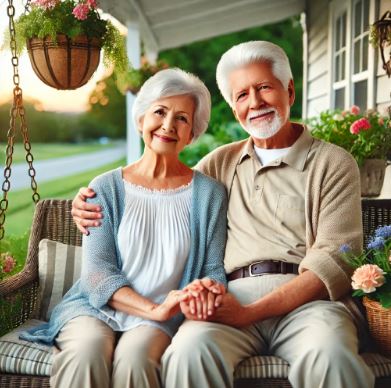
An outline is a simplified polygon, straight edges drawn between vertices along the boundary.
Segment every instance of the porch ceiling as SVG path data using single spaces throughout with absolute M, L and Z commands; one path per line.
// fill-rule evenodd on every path
M 158 52 L 165 49 L 177 47 L 197 41 L 256 26 L 277 22 L 304 11 L 305 7 L 305 0 L 164 0 L 100 0 L 99 4 L 103 11 L 110 14 L 126 26 L 128 22 L 138 22 L 142 41 L 148 51 Z

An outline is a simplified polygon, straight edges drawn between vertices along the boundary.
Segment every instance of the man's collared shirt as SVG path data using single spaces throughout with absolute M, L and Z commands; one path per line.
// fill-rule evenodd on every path
M 266 166 L 262 166 L 254 150 L 253 140 L 249 139 L 236 167 L 234 179 L 230 193 L 228 209 L 228 235 L 225 256 L 225 268 L 227 273 L 258 260 L 269 259 L 281 260 L 299 264 L 306 254 L 305 229 L 306 225 L 305 214 L 305 189 L 309 162 L 315 151 L 310 151 L 313 139 L 305 128 L 286 156 L 271 162 Z

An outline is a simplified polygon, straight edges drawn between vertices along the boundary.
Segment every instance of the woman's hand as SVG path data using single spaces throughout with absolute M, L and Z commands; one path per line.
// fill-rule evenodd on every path
M 163 303 L 154 305 L 151 310 L 150 319 L 157 321 L 165 321 L 171 318 L 180 312 L 180 303 L 188 299 L 188 293 L 184 291 L 180 290 L 173 290 L 169 292 L 169 293 Z
M 95 192 L 91 189 L 86 187 L 82 187 L 74 198 L 72 202 L 72 209 L 71 213 L 78 229 L 84 234 L 87 235 L 89 234 L 88 227 L 96 227 L 100 225 L 100 221 L 97 220 L 102 219 L 101 208 L 95 204 L 87 203 L 86 200 L 87 198 L 91 198 L 95 196 Z

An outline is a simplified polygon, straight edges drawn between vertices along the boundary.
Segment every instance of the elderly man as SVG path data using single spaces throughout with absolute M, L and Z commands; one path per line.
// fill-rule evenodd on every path
M 249 139 L 223 146 L 206 156 L 197 166 L 199 170 L 223 183 L 229 195 L 228 218 L 228 236 L 225 255 L 225 268 L 229 282 L 228 291 L 222 298 L 221 305 L 203 321 L 190 304 L 182 303 L 182 310 L 188 319 L 183 323 L 163 357 L 162 374 L 166 388 L 205 387 L 232 387 L 234 369 L 244 358 L 261 354 L 274 354 L 288 361 L 290 365 L 289 380 L 294 388 L 335 387 L 369 388 L 374 386 L 374 376 L 358 354 L 357 330 L 350 312 L 339 300 L 348 294 L 350 287 L 350 272 L 339 256 L 339 246 L 348 242 L 354 250 L 359 250 L 362 243 L 359 178 L 357 165 L 350 155 L 338 147 L 313 139 L 304 126 L 289 121 L 290 108 L 295 100 L 294 86 L 288 58 L 281 48 L 269 42 L 255 41 L 234 46 L 223 55 L 217 67 L 217 80 L 221 93 L 233 110 L 235 117 L 249 134 Z M 98 216 L 85 213 L 79 209 L 94 210 L 80 201 L 91 194 L 84 190 L 74 201 L 74 215 L 80 225 L 93 226 Z M 209 285 L 205 281 L 203 295 L 207 295 Z

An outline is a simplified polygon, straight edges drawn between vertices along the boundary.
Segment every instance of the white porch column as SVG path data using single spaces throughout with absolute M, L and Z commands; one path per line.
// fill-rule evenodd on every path
M 134 127 L 131 115 L 133 104 L 136 96 L 129 92 L 126 95 L 126 110 L 127 132 L 127 162 L 128 164 L 135 161 L 141 157 L 141 140 L 136 128 Z M 132 66 L 135 68 L 140 68 L 141 48 L 139 25 L 135 22 L 128 22 L 127 25 L 128 32 L 127 37 L 127 54 Z

